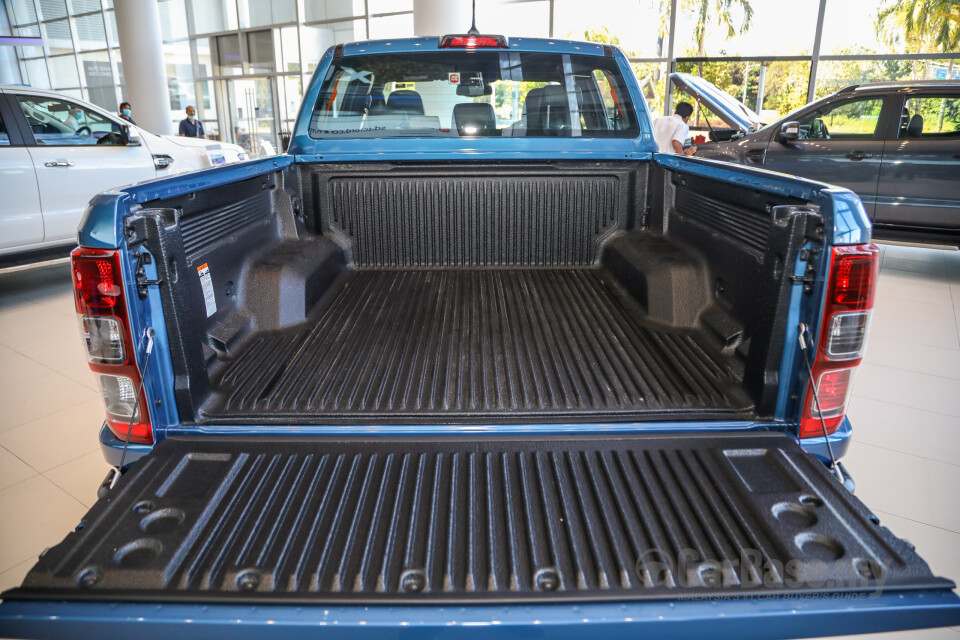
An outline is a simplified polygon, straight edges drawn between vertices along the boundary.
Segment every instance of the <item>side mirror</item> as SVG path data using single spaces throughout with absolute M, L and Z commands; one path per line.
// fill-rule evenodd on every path
M 141 142 L 138 130 L 128 125 L 124 125 L 121 130 L 122 141 L 124 145 L 136 146 L 141 144 Z
M 777 136 L 777 140 L 784 142 L 797 140 L 799 137 L 799 123 L 795 121 L 790 121 L 782 124 Z

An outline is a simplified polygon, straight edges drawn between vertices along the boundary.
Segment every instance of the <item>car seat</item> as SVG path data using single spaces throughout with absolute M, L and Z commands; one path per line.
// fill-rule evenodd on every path
M 493 106 L 489 103 L 481 102 L 477 103 L 459 103 L 454 106 L 452 126 L 460 136 L 487 136 L 496 134 L 496 118 Z
M 531 89 L 526 96 L 527 124 L 527 135 L 538 136 L 561 136 L 570 135 L 571 123 L 571 116 L 566 91 L 559 85 L 548 85 L 544 87 Z

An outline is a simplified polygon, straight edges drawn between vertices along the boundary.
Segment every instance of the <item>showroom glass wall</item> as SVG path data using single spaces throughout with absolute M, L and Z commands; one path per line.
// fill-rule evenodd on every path
M 876 17 L 886 7 L 906 6 L 907 0 L 795 0 L 787 5 L 780 0 L 575 0 L 477 0 L 477 24 L 482 31 L 515 35 L 599 40 L 617 44 L 630 56 L 653 112 L 668 111 L 674 100 L 665 79 L 671 70 L 700 73 L 770 119 L 845 86 L 866 81 L 960 77 L 960 52 L 937 44 L 925 33 L 905 34 L 896 17 L 878 26 Z M 222 140 L 239 142 L 257 155 L 281 148 L 295 118 L 302 92 L 324 49 L 340 41 L 413 36 L 413 0 L 159 0 L 171 109 L 178 120 L 187 104 L 195 104 L 208 132 Z M 114 111 L 123 97 L 123 73 L 111 0 L 1 0 L 5 5 L 13 35 L 43 37 L 43 46 L 16 47 L 24 82 L 84 98 Z M 717 5 L 729 7 L 718 14 Z
M 195 105 L 209 137 L 241 144 L 256 156 L 282 149 L 298 111 L 302 92 L 323 52 L 334 43 L 372 38 L 413 36 L 412 0 L 159 0 L 164 59 L 167 73 L 174 131 L 187 105 Z M 53 89 L 94 103 L 114 112 L 125 98 L 123 69 L 113 9 L 114 0 L 3 0 L 13 36 L 43 37 L 43 46 L 16 46 L 23 83 Z

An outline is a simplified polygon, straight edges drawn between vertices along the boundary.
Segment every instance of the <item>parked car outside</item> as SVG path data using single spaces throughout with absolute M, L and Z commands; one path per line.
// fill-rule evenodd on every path
M 19 86 L 0 86 L 0 191 L 5 199 L 0 214 L 0 262 L 60 246 L 76 244 L 77 228 L 88 201 L 99 192 L 123 185 L 247 159 L 241 146 L 208 140 L 156 135 L 94 105 L 60 93 Z
M 708 141 L 698 144 L 698 156 L 764 168 L 846 187 L 858 193 L 873 224 L 875 238 L 960 245 L 960 81 L 914 81 L 863 84 L 849 87 L 803 107 L 768 125 L 758 115 L 733 97 L 702 78 L 678 72 L 670 76 L 675 86 L 693 97 L 730 128 L 717 128 L 709 123 L 701 129 Z

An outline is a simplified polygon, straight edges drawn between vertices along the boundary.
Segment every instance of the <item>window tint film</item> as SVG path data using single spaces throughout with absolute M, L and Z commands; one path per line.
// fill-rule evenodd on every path
M 640 134 L 632 103 L 614 59 L 594 56 L 500 51 L 446 51 L 406 54 L 348 56 L 337 61 L 328 71 L 310 121 L 310 136 L 319 139 L 411 137 L 605 137 L 634 138 Z
M 874 137 L 883 102 L 881 97 L 831 103 L 798 118 L 801 139 L 865 139 Z
M 37 145 L 73 146 L 96 145 L 122 145 L 120 126 L 93 111 L 71 102 L 63 100 L 38 96 L 18 95 L 17 99 L 32 131 Z
M 899 137 L 904 138 L 955 139 L 960 138 L 960 94 L 943 96 L 914 96 L 907 99 L 901 115 Z

